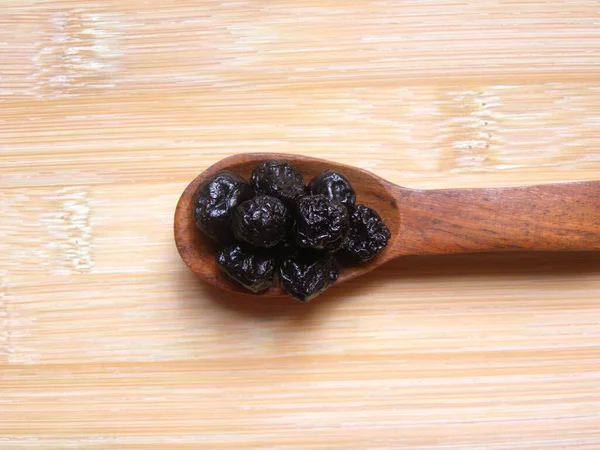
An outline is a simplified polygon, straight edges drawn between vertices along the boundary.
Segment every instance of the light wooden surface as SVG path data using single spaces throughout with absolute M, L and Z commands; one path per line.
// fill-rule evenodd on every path
M 218 1 L 0 0 L 0 448 L 8 449 L 442 449 L 600 449 L 600 259 L 599 254 L 491 255 L 401 260 L 331 291 L 310 305 L 227 296 L 195 280 L 179 258 L 172 237 L 173 211 L 181 191 L 195 175 L 220 158 L 238 152 L 261 151 L 300 153 L 358 165 L 401 185 L 421 188 L 513 185 L 600 179 L 600 4 L 596 1 L 358 1 L 350 0 Z

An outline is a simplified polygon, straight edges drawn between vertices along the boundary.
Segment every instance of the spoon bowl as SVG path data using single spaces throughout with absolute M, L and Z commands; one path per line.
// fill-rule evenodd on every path
M 351 166 L 320 159 L 288 154 L 260 153 L 234 155 L 224 159 L 211 166 L 195 178 L 184 191 L 178 203 L 175 214 L 175 240 L 182 259 L 197 275 L 213 286 L 229 291 L 239 293 L 275 297 L 288 295 L 276 284 L 260 294 L 255 294 L 235 284 L 223 276 L 216 262 L 215 255 L 218 248 L 217 244 L 196 227 L 194 219 L 194 198 L 201 183 L 209 176 L 220 170 L 230 170 L 249 180 L 253 170 L 259 164 L 267 160 L 278 159 L 289 161 L 303 176 L 307 183 L 322 170 L 329 168 L 344 174 L 355 188 L 357 196 L 357 204 L 364 204 L 376 210 L 390 230 L 392 238 L 385 249 L 378 255 L 362 265 L 343 268 L 336 283 L 342 282 L 372 271 L 377 267 L 395 257 L 392 251 L 394 240 L 399 235 L 400 215 L 395 197 L 397 186 L 367 171 Z
M 600 182 L 563 183 L 514 188 L 417 190 L 400 187 L 362 169 L 326 160 L 296 155 L 268 153 L 235 154 L 212 165 L 194 179 L 183 192 L 176 207 L 174 222 L 175 241 L 180 255 L 189 268 L 207 283 L 229 292 L 274 297 L 287 295 L 277 284 L 258 294 L 253 294 L 224 277 L 216 262 L 217 244 L 201 232 L 196 226 L 194 218 L 194 198 L 201 183 L 209 176 L 220 170 L 231 170 L 248 180 L 255 167 L 266 160 L 277 159 L 289 161 L 302 175 L 307 183 L 323 169 L 332 169 L 344 174 L 354 186 L 358 204 L 363 204 L 376 210 L 390 230 L 391 238 L 386 248 L 374 258 L 361 265 L 342 268 L 337 284 L 361 276 L 398 256 L 465 253 L 513 250 L 600 250 Z

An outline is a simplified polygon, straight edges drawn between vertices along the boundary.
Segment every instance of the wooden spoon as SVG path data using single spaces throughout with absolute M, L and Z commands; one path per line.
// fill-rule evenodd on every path
M 325 160 L 295 155 L 266 153 L 237 154 L 224 159 L 210 167 L 194 179 L 183 192 L 175 212 L 174 231 L 177 248 L 184 262 L 201 278 L 212 285 L 227 291 L 255 295 L 223 277 L 215 260 L 216 244 L 196 227 L 193 216 L 195 192 L 206 177 L 222 169 L 228 169 L 248 179 L 254 169 L 260 162 L 271 159 L 283 159 L 289 161 L 304 177 L 307 182 L 320 171 L 330 168 L 342 173 L 349 178 L 357 193 L 357 202 L 375 209 L 390 229 L 392 236 L 386 248 L 376 257 L 362 265 L 342 269 L 337 284 L 367 273 L 395 258 L 407 255 L 424 255 L 513 250 L 600 250 L 600 181 L 556 184 L 512 188 L 417 190 L 400 187 L 362 169 Z M 273 297 L 286 295 L 280 287 L 274 286 L 260 295 Z

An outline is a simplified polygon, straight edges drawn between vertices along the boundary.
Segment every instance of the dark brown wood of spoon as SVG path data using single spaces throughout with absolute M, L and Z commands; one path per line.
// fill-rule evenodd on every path
M 392 233 L 392 238 L 384 251 L 366 264 L 342 269 L 338 283 L 367 273 L 384 263 L 400 256 L 467 253 L 515 250 L 543 251 L 548 250 L 600 250 L 600 181 L 553 184 L 514 188 L 417 190 L 400 187 L 362 169 L 324 160 L 296 155 L 264 153 L 238 154 L 221 160 L 194 179 L 183 192 L 176 208 L 174 226 L 175 239 L 179 253 L 190 269 L 207 282 L 226 291 L 252 294 L 223 277 L 215 261 L 216 244 L 195 227 L 193 215 L 193 202 L 196 191 L 206 177 L 222 169 L 229 169 L 248 179 L 256 165 L 268 159 L 284 159 L 290 161 L 303 175 L 308 183 L 314 175 L 327 168 L 337 170 L 349 178 L 357 193 L 357 202 L 376 209 Z M 273 296 L 286 295 L 279 287 L 275 286 L 260 295 Z

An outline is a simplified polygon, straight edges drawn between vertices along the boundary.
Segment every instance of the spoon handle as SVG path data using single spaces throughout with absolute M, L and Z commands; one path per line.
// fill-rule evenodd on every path
M 507 250 L 600 250 L 600 181 L 554 184 L 512 188 L 474 189 L 414 190 L 399 188 L 396 201 L 400 208 L 400 231 L 394 248 L 398 254 L 447 254 Z

